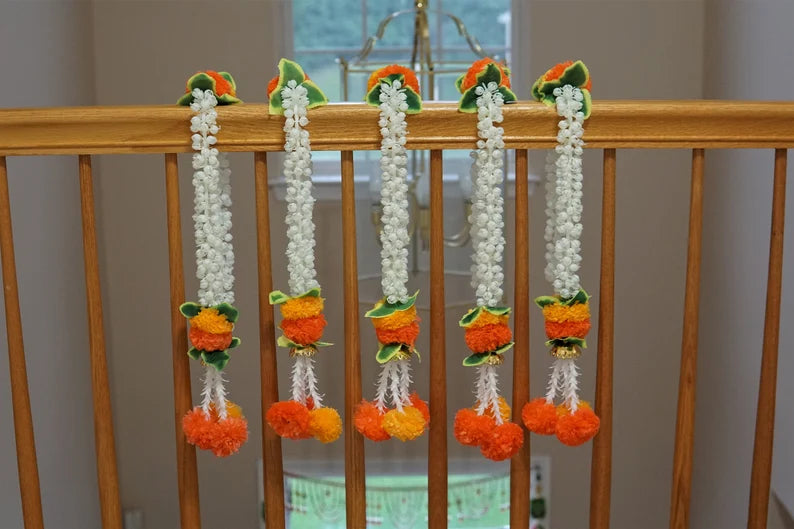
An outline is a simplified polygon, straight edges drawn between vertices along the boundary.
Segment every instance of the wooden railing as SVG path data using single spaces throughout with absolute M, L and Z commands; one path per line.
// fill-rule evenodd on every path
M 692 467 L 705 148 L 774 148 L 774 188 L 767 297 L 748 524 L 749 529 L 765 528 L 770 484 L 779 327 L 787 148 L 794 146 L 794 103 L 691 101 L 599 102 L 586 126 L 587 148 L 604 149 L 596 409 L 603 423 L 593 443 L 590 509 L 590 529 L 609 528 L 611 478 L 615 239 L 616 148 L 685 148 L 693 151 L 685 303 L 670 519 L 670 528 L 688 528 Z M 185 321 L 176 310 L 185 298 L 176 152 L 190 152 L 189 109 L 172 106 L 154 107 L 103 107 L 0 110 L 0 239 L 9 360 L 21 499 L 26 529 L 44 528 L 19 306 L 5 156 L 18 155 L 77 155 L 81 196 L 97 465 L 103 528 L 122 529 L 108 380 L 94 214 L 91 154 L 156 153 L 165 154 L 176 440 L 181 525 L 183 529 L 201 527 L 195 449 L 186 443 L 179 423 L 192 404 Z M 310 129 L 313 150 L 341 150 L 343 247 L 344 260 L 345 452 L 347 527 L 359 529 L 366 527 L 364 443 L 350 419 L 361 396 L 361 372 L 353 151 L 379 149 L 377 110 L 361 104 L 335 104 L 312 110 Z M 442 150 L 473 148 L 477 138 L 472 116 L 458 113 L 454 103 L 427 103 L 421 114 L 409 117 L 408 149 L 431 149 L 431 253 L 430 390 L 429 527 L 436 529 L 447 525 L 447 425 L 445 353 Z M 260 335 L 262 412 L 278 399 L 274 315 L 266 297 L 272 286 L 267 153 L 283 149 L 282 118 L 270 116 L 263 104 L 219 108 L 221 150 L 254 152 Z M 515 149 L 516 196 L 515 263 L 515 341 L 513 387 L 514 419 L 520 422 L 520 409 L 529 396 L 529 278 L 528 150 L 555 146 L 557 117 L 552 110 L 536 103 L 523 102 L 504 108 L 505 148 Z M 281 440 L 265 424 L 262 416 L 265 503 L 268 529 L 285 527 Z M 511 528 L 527 528 L 529 519 L 529 435 L 521 451 L 511 461 Z

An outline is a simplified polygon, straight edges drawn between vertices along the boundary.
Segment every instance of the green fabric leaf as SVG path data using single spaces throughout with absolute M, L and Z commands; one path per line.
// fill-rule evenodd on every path
M 502 76 L 501 72 L 498 67 L 495 63 L 488 63 L 484 70 L 477 74 L 477 82 L 475 86 L 484 84 L 487 86 L 490 82 L 494 82 L 498 86 L 502 83 Z
M 533 98 L 539 101 L 542 99 L 542 94 L 539 89 L 542 82 L 542 78 L 538 78 L 532 86 L 531 90 L 531 94 Z
M 316 347 L 328 347 L 333 345 L 333 343 L 326 342 L 320 341 L 318 341 L 311 345 L 313 345 Z
M 177 105 L 184 106 L 188 106 L 192 103 L 193 99 L 192 93 L 191 92 L 187 92 L 177 101 Z
M 281 304 L 289 300 L 290 298 L 289 296 L 278 290 L 275 290 L 269 293 L 269 303 L 272 305 L 276 305 Z
M 541 83 L 538 88 L 538 92 L 545 98 L 551 97 L 554 102 L 554 97 L 553 93 L 554 89 L 564 85 L 557 79 L 546 81 Z
M 416 356 L 419 361 L 421 361 L 421 356 L 419 351 L 415 348 L 410 348 L 406 349 L 409 354 L 412 354 Z
M 188 356 L 194 360 L 196 360 L 200 357 L 201 353 L 202 352 L 194 347 L 192 347 L 187 352 Z
M 281 347 L 290 348 L 298 348 L 302 347 L 302 346 L 292 341 L 285 336 L 281 335 L 277 340 L 277 345 Z
M 296 298 L 313 297 L 320 297 L 321 293 L 321 289 L 320 287 L 316 287 L 309 290 L 297 296 L 295 296 Z
M 582 348 L 587 348 L 586 340 L 580 338 L 572 337 L 568 337 L 564 338 L 558 338 L 549 340 L 544 343 L 548 347 L 561 347 L 578 346 Z
M 484 307 L 478 307 L 469 310 L 459 321 L 459 327 L 467 327 L 476 320 L 483 308 Z
M 456 79 L 455 84 L 456 87 L 459 92 L 462 93 L 462 89 L 461 89 L 463 81 L 464 81 L 466 74 L 462 74 Z
M 541 102 L 550 107 L 555 107 L 556 105 L 556 99 L 557 98 L 552 95 L 543 95 Z
M 468 89 L 462 96 L 459 102 L 459 111 L 466 113 L 476 113 L 477 109 L 476 100 L 477 102 L 476 86 L 475 86 Z
M 380 103 L 380 98 L 381 88 L 379 83 L 373 86 L 365 96 L 365 101 L 368 105 L 379 107 Z
M 231 349 L 235 348 L 239 346 L 241 342 L 240 338 L 236 337 L 233 337 L 230 346 L 229 344 L 229 349 Z
M 568 84 L 572 86 L 581 88 L 586 84 L 589 79 L 589 72 L 586 66 L 581 60 L 577 60 L 565 70 L 559 78 L 559 82 L 561 86 Z
M 278 66 L 279 70 L 279 85 L 277 89 L 280 91 L 280 89 L 287 85 L 290 80 L 295 80 L 297 84 L 301 84 L 306 80 L 306 76 L 301 66 L 296 62 L 283 58 L 279 62 Z
M 201 352 L 201 358 L 206 364 L 211 365 L 218 371 L 222 371 L 228 363 L 230 359 L 230 356 L 226 350 L 222 351 L 206 352 Z
M 561 301 L 563 305 L 585 304 L 589 299 L 589 295 L 582 288 L 572 297 Z
M 505 86 L 501 86 L 498 90 L 502 95 L 505 103 L 512 103 L 517 101 L 517 98 L 514 92 L 509 88 Z
M 493 353 L 495 354 L 499 354 L 499 355 L 503 354 L 514 346 L 514 342 L 510 342 L 507 344 L 503 345 L 496 349 Z
M 380 318 L 388 316 L 398 311 L 404 311 L 409 309 L 414 306 L 419 290 L 414 295 L 410 297 L 403 303 L 388 304 L 384 298 L 376 304 L 371 310 L 365 313 L 365 317 L 372 318 Z
M 406 111 L 405 110 L 406 114 L 415 114 L 419 113 L 422 109 L 422 103 L 421 98 L 412 88 L 408 87 L 404 91 L 406 95 L 406 102 L 408 107 Z
M 542 308 L 548 305 L 552 305 L 558 303 L 559 299 L 554 296 L 539 296 L 534 301 L 538 306 Z
M 189 79 L 188 84 L 191 90 L 198 88 L 204 91 L 209 90 L 215 91 L 215 80 L 204 72 L 201 72 L 194 75 Z
M 280 85 L 269 95 L 269 113 L 273 115 L 283 115 L 284 113 L 281 90 L 284 87 Z
M 238 98 L 229 94 L 225 94 L 216 98 L 219 106 L 236 104 L 242 101 Z
M 494 315 L 498 316 L 502 316 L 511 313 L 511 307 L 500 307 L 483 307 L 484 310 Z
M 583 95 L 583 99 L 582 103 L 583 103 L 582 111 L 584 115 L 584 119 L 588 119 L 590 117 L 592 108 L 592 100 L 590 91 L 586 89 L 580 89 Z
M 387 82 L 388 84 L 393 86 L 394 82 L 399 80 L 401 87 L 405 87 L 405 77 L 403 73 L 392 73 L 386 77 L 379 79 L 379 84 L 383 82 Z
M 468 367 L 481 365 L 487 362 L 489 357 L 490 357 L 490 353 L 487 352 L 483 353 L 474 353 L 464 358 L 462 364 Z
M 230 73 L 221 71 L 223 72 L 218 72 L 218 74 L 229 82 L 232 87 L 235 91 L 236 93 L 237 87 L 236 83 Z
M 307 95 L 309 102 L 307 108 L 311 109 L 328 104 L 328 99 L 319 87 L 312 80 L 305 80 L 302 84 L 307 90 Z
M 398 354 L 402 347 L 402 344 L 398 343 L 389 344 L 381 345 L 376 355 L 376 360 L 382 364 L 388 362 Z
M 179 308 L 180 313 L 184 315 L 187 318 L 192 318 L 198 315 L 202 308 L 199 304 L 192 302 L 187 302 L 182 304 Z
M 228 303 L 222 303 L 215 306 L 219 314 L 224 315 L 229 322 L 234 323 L 237 321 L 239 313 L 237 309 Z

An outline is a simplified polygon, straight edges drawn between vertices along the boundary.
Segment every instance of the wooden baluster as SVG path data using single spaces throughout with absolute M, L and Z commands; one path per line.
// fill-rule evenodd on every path
M 698 340 L 698 315 L 699 307 L 702 222 L 704 153 L 703 149 L 693 149 L 686 282 L 682 346 L 679 381 L 679 388 L 672 487 L 670 525 L 671 529 L 686 529 L 689 525 L 689 510 L 690 504 L 694 435 L 696 375 Z
M 345 347 L 345 405 L 344 424 L 345 458 L 346 514 L 347 528 L 364 528 L 366 524 L 365 468 L 363 436 L 355 429 L 354 420 L 355 408 L 362 400 L 359 322 L 359 310 L 357 265 L 355 193 L 353 151 L 341 151 L 342 193 L 343 262 L 344 274 L 344 325 Z
M 261 415 L 263 442 L 263 462 L 266 526 L 270 529 L 284 529 L 285 521 L 283 462 L 280 436 L 266 423 L 265 415 L 270 406 L 278 400 L 278 384 L 274 318 L 274 311 L 269 302 L 269 294 L 272 290 L 272 275 L 268 187 L 267 156 L 266 152 L 255 152 L 254 156 L 255 162 L 255 190 L 259 295 Z
M 603 163 L 603 180 L 600 282 L 599 293 L 599 316 L 597 366 L 595 400 L 595 411 L 600 419 L 600 430 L 593 442 L 591 472 L 590 517 L 590 529 L 608 529 L 610 520 L 612 437 L 613 350 L 614 322 L 615 225 L 616 167 L 616 149 L 605 149 Z
M 428 464 L 428 527 L 443 529 L 447 527 L 448 505 L 447 416 L 445 330 L 444 246 L 443 205 L 443 150 L 433 150 L 430 154 L 430 302 L 431 309 L 430 324 L 430 397 L 429 404 L 431 417 L 430 422 Z
M 195 447 L 187 442 L 182 427 L 182 418 L 192 407 L 191 386 L 187 339 L 186 319 L 179 311 L 179 307 L 185 300 L 179 186 L 178 159 L 176 154 L 165 154 L 165 172 L 169 265 L 171 327 L 175 426 L 180 516 L 181 528 L 200 529 L 201 525 L 196 455 Z
M 522 424 L 521 412 L 524 405 L 529 399 L 529 218 L 528 195 L 528 150 L 516 150 L 515 171 L 515 242 L 514 337 L 513 393 L 512 398 L 514 423 Z M 530 514 L 530 434 L 525 432 L 523 446 L 510 462 L 510 528 L 525 528 L 529 526 Z
M 96 236 L 92 169 L 90 155 L 79 155 L 79 177 L 81 197 L 82 229 L 85 266 L 85 273 L 93 402 L 98 485 L 103 529 L 122 529 L 121 514 L 110 395 L 107 369 L 101 293 Z
M 767 525 L 774 431 L 780 313 L 785 212 L 785 202 L 787 159 L 787 149 L 775 149 L 772 215 L 766 306 L 763 341 L 763 348 L 756 423 L 748 521 L 748 529 L 765 529 Z
M 25 529 L 44 529 L 36 452 L 23 341 L 14 250 L 13 235 L 5 157 L 0 156 L 0 258 L 2 262 L 2 271 L 12 403 L 20 491 Z

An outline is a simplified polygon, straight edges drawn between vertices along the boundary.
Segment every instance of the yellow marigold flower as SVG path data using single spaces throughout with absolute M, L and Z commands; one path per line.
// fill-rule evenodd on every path
M 543 309 L 544 320 L 559 323 L 573 321 L 582 321 L 590 318 L 589 303 L 577 303 L 569 306 L 554 303 L 554 304 L 546 305 Z
M 466 327 L 469 329 L 478 328 L 494 324 L 507 324 L 509 320 L 509 314 L 501 315 L 494 315 L 486 310 L 482 310 L 476 319 L 471 324 Z
M 396 311 L 388 316 L 377 318 L 372 318 L 373 325 L 376 329 L 395 330 L 411 325 L 413 322 L 418 321 L 416 307 L 413 306 L 403 311 Z
M 292 298 L 280 305 L 281 313 L 284 319 L 293 320 L 302 319 L 316 316 L 323 312 L 324 304 L 324 299 L 318 296 L 306 296 L 298 298 Z
M 423 415 L 420 410 L 412 406 L 405 406 L 401 412 L 396 409 L 390 410 L 384 415 L 383 424 L 383 429 L 390 435 L 404 441 L 415 439 L 422 434 L 427 424 Z
M 329 443 L 334 441 L 341 435 L 342 429 L 342 421 L 336 409 L 324 407 L 310 410 L 310 423 L 309 430 L 312 436 L 324 443 Z
M 189 320 L 192 326 L 206 332 L 213 334 L 224 334 L 232 331 L 234 324 L 228 320 L 225 316 L 220 314 L 216 308 L 203 308 L 197 315 Z

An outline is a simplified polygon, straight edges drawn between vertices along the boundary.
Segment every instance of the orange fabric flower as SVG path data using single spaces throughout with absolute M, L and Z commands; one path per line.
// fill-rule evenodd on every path
M 600 421 L 591 408 L 586 402 L 580 402 L 576 412 L 572 414 L 566 405 L 562 405 L 558 406 L 558 418 L 555 432 L 558 439 L 564 444 L 570 446 L 578 446 L 592 439 L 597 433 L 600 427 Z
M 404 85 L 410 87 L 418 94 L 419 92 L 419 85 L 418 80 L 414 71 L 406 67 L 394 64 L 396 65 L 390 65 L 373 72 L 368 80 L 367 91 L 368 92 L 382 79 L 394 74 L 403 74 L 405 80 Z
M 266 419 L 268 423 L 276 432 L 279 436 L 294 439 L 305 439 L 311 437 L 310 428 L 311 417 L 308 408 L 295 400 L 277 402 L 271 405 L 266 414 Z
M 300 345 L 309 345 L 319 340 L 322 336 L 324 328 L 328 323 L 322 313 L 316 316 L 294 320 L 282 320 L 280 327 L 288 339 Z
M 376 330 L 377 339 L 382 344 L 402 343 L 412 346 L 414 345 L 419 334 L 420 328 L 418 323 L 415 322 L 407 326 L 392 330 L 381 328 Z
M 402 311 L 396 311 L 388 316 L 377 318 L 371 318 L 373 326 L 377 329 L 395 330 L 409 325 L 420 320 L 417 315 L 416 307 L 414 306 Z
M 506 344 L 512 340 L 512 333 L 509 327 L 505 324 L 492 324 L 476 328 L 467 328 L 465 332 L 465 341 L 470 350 L 475 353 L 481 353 L 493 351 Z
M 492 58 L 488 57 L 475 61 L 468 70 L 463 80 L 460 88 L 462 93 L 477 84 L 477 75 L 485 69 L 489 63 L 494 63 L 500 71 L 502 79 L 499 86 L 511 87 L 510 81 L 508 76 L 506 73 L 503 65 L 495 62 Z
M 569 337 L 584 338 L 586 337 L 591 327 L 591 323 L 589 319 L 588 320 L 578 321 L 559 322 L 545 321 L 545 328 L 546 334 L 549 339 L 556 339 Z
M 501 461 L 509 458 L 516 454 L 523 444 L 523 431 L 519 425 L 511 422 L 506 422 L 495 427 L 485 438 L 480 446 L 480 449 L 483 456 L 494 461 Z
M 536 398 L 525 404 L 522 410 L 522 419 L 526 427 L 533 433 L 544 435 L 552 435 L 555 433 L 558 415 L 556 407 L 551 403 L 547 402 L 545 398 Z
M 354 424 L 356 428 L 362 435 L 371 440 L 377 442 L 388 440 L 391 436 L 383 429 L 383 422 L 384 414 L 374 403 L 364 400 L 355 409 L 354 420 Z
M 542 77 L 544 81 L 554 80 L 559 79 L 567 68 L 574 64 L 574 60 L 570 60 L 559 63 L 547 71 Z M 592 83 L 592 79 L 588 77 L 588 81 L 583 88 L 591 91 Z
M 485 415 L 478 415 L 475 410 L 469 408 L 465 408 L 457 411 L 454 422 L 454 434 L 456 439 L 462 444 L 468 446 L 479 446 L 483 440 L 495 426 L 495 421 L 492 417 Z
M 232 341 L 232 333 L 230 332 L 219 334 L 215 334 L 204 331 L 196 327 L 190 327 L 189 334 L 189 338 L 191 342 L 196 349 L 210 352 L 227 350 Z

